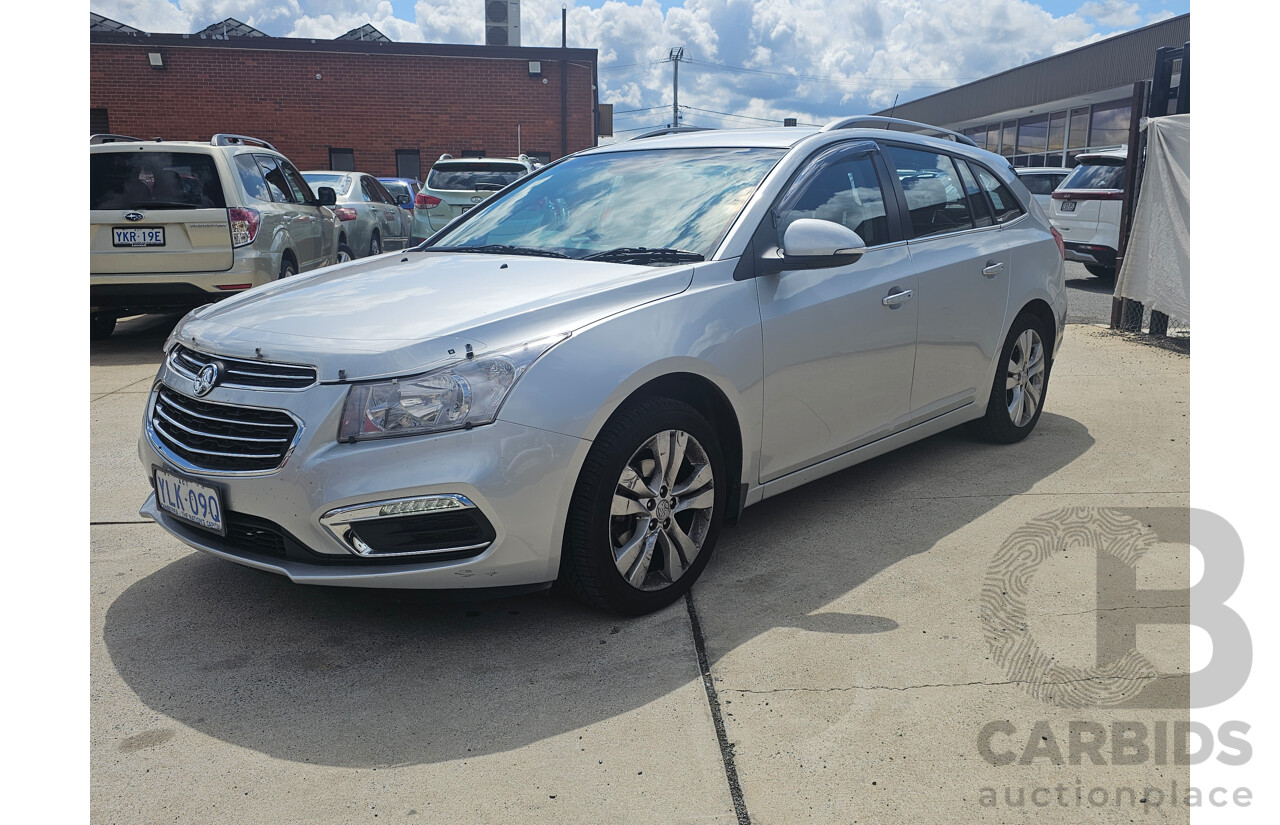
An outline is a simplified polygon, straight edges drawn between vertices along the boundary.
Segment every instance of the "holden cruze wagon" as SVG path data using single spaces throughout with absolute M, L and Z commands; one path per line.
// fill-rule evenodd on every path
M 192 311 L 174 330 L 146 407 L 139 457 L 155 489 L 140 511 L 196 549 L 302 583 L 387 588 L 539 589 L 555 583 L 593 606 L 635 615 L 679 599 L 705 569 L 721 528 L 764 499 L 961 423 L 986 440 L 1015 443 L 1033 430 L 1041 413 L 1066 314 L 1062 243 L 1006 161 L 952 133 L 885 118 L 848 118 L 818 129 L 712 130 L 645 137 L 564 157 L 506 188 L 415 248 L 376 260 L 350 262 L 273 283 Z

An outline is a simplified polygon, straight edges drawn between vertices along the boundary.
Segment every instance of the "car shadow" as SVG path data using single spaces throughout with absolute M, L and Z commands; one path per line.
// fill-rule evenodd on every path
M 699 678 L 684 603 L 635 620 L 608 616 L 546 594 L 470 603 L 440 603 L 428 593 L 309 587 L 193 552 L 131 585 L 111 603 L 105 618 L 105 643 L 118 674 L 148 707 L 211 737 L 287 760 L 343 767 L 377 767 L 439 762 L 510 750 L 641 709 Z M 950 534 L 1073 461 L 1094 443 L 1086 428 L 1066 417 L 1044 414 L 1036 433 L 1020 444 L 1003 447 L 977 443 L 961 430 L 938 435 L 749 508 L 739 526 L 724 533 L 715 557 L 693 593 L 733 591 L 734 616 L 716 618 L 711 662 L 776 626 L 843 634 L 895 632 L 901 618 L 825 612 L 821 608 L 904 559 L 928 551 Z M 914 491 L 922 497 L 905 530 L 900 518 L 900 498 Z M 929 506 L 940 488 L 948 490 L 945 506 Z M 805 548 L 821 543 L 827 550 L 809 554 Z M 863 518 L 841 516 L 856 506 Z M 845 534 L 830 541 L 835 525 Z
M 181 319 L 184 313 L 170 314 L 149 314 L 120 319 L 113 334 L 107 339 L 90 341 L 90 366 L 131 366 L 145 364 L 159 364 L 162 359 L 162 347 L 169 334 Z

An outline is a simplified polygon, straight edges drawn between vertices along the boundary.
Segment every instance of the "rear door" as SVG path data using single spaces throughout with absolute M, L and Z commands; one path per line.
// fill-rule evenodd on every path
M 980 393 L 988 391 L 987 374 L 1001 344 L 1011 278 L 1010 253 L 999 226 L 1023 212 L 1010 212 L 1006 204 L 995 211 L 981 184 L 992 175 L 944 152 L 918 147 L 887 145 L 884 151 L 900 183 L 898 192 L 909 219 L 903 222 L 909 235 L 908 250 L 919 279 L 917 302 L 919 320 L 911 398 L 911 423 L 917 423 L 974 402 Z
M 383 236 L 386 242 L 385 247 L 391 250 L 403 248 L 409 233 L 407 217 L 408 213 L 395 203 L 395 199 L 381 182 L 374 178 L 367 178 L 373 199 L 373 204 L 379 213 L 384 227 Z
M 92 274 L 124 274 L 214 272 L 230 269 L 234 258 L 224 192 L 215 158 L 209 154 L 171 149 L 152 150 L 148 144 L 130 145 L 127 150 L 91 151 L 90 270 Z

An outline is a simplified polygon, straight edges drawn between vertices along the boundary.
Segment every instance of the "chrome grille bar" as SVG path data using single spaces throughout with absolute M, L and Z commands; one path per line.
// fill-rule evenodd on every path
M 219 472 L 263 472 L 276 469 L 283 464 L 299 433 L 298 423 L 284 411 L 252 407 L 242 407 L 188 398 L 163 385 L 159 385 L 148 422 L 148 429 L 153 441 L 182 467 Z
M 181 375 L 192 379 L 208 364 L 218 360 L 227 369 L 221 385 L 231 387 L 281 389 L 304 389 L 314 384 L 318 378 L 316 368 L 309 366 L 254 361 L 206 354 L 178 345 L 171 351 L 169 358 L 169 365 Z

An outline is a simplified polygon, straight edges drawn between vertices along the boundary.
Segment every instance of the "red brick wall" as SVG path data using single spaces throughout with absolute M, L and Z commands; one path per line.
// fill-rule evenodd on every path
M 330 147 L 354 149 L 356 169 L 377 175 L 394 176 L 396 149 L 420 149 L 423 175 L 442 152 L 458 156 L 468 150 L 483 150 L 489 157 L 516 156 L 518 123 L 523 151 L 561 156 L 560 63 L 542 59 L 543 78 L 530 78 L 526 59 L 258 50 L 220 47 L 90 44 L 90 107 L 107 109 L 111 132 L 136 136 L 204 140 L 221 131 L 266 139 L 302 169 L 328 169 Z M 568 152 L 594 145 L 592 71 L 588 62 L 568 66 Z M 148 51 L 161 51 L 166 68 L 154 71 L 148 64 Z

